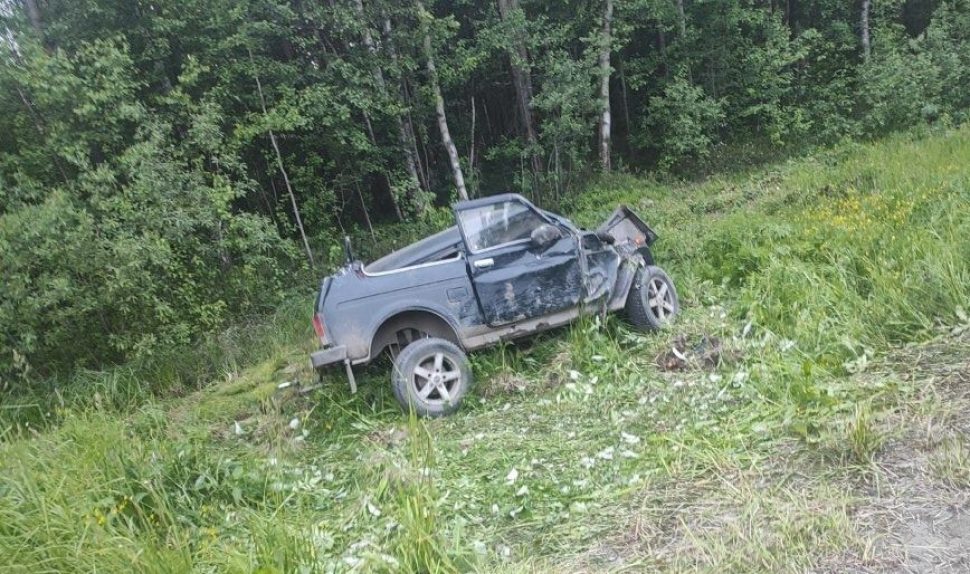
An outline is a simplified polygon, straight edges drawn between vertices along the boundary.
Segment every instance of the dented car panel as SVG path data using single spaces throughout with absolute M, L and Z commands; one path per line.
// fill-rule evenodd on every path
M 578 251 L 575 238 L 566 236 L 555 242 L 551 247 L 539 251 L 526 243 L 504 247 L 469 257 L 471 278 L 475 294 L 486 323 L 491 326 L 497 326 L 553 313 L 574 307 L 578 304 L 582 290 L 582 276 L 580 271 Z
M 658 236 L 634 213 L 622 205 L 596 231 L 580 230 L 563 217 L 542 211 L 520 195 L 506 194 L 455 204 L 456 225 L 388 255 L 368 265 L 352 260 L 322 283 L 315 306 L 315 318 L 322 349 L 310 356 L 314 368 L 343 362 L 348 367 L 368 362 L 387 349 L 395 354 L 416 337 L 437 337 L 452 341 L 467 351 L 569 323 L 581 314 L 612 311 L 623 306 L 637 270 L 652 261 L 649 248 Z

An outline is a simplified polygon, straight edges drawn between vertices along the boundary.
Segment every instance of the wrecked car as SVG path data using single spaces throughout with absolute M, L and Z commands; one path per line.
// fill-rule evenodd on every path
M 357 389 L 352 366 L 365 364 L 388 352 L 393 362 L 391 378 L 393 392 L 404 409 L 413 409 L 419 416 L 439 416 L 455 412 L 473 382 L 471 368 L 465 352 L 567 324 L 581 315 L 623 310 L 634 327 L 647 331 L 657 330 L 673 319 L 680 309 L 673 280 L 654 262 L 650 248 L 658 236 L 629 208 L 621 206 L 596 230 L 582 230 L 563 217 L 540 209 L 518 194 L 504 194 L 454 204 L 456 225 L 365 265 L 353 256 L 348 239 L 345 243 L 347 265 L 323 281 L 315 302 L 313 324 L 322 348 L 310 356 L 314 369 L 343 364 L 353 392 Z

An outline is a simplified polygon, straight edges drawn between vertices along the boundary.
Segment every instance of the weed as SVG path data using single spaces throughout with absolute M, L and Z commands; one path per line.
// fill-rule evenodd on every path
M 951 437 L 942 441 L 935 449 L 931 458 L 931 470 L 937 478 L 953 488 L 966 489 L 970 488 L 970 451 L 963 437 Z
M 853 416 L 846 425 L 845 435 L 848 445 L 848 449 L 855 461 L 865 464 L 871 463 L 875 455 L 884 443 L 884 436 L 876 427 L 872 418 L 871 407 L 867 404 L 863 403 L 856 405 Z

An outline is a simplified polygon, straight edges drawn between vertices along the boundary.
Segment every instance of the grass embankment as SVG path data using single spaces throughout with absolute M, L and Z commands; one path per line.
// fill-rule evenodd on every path
M 368 369 L 354 397 L 338 375 L 316 389 L 305 359 L 313 338 L 286 315 L 261 352 L 270 358 L 248 369 L 230 366 L 207 387 L 186 395 L 116 404 L 110 384 L 100 386 L 101 398 L 77 407 L 67 400 L 42 432 L 6 429 L 0 451 L 0 561 L 8 571 L 267 571 L 576 571 L 761 572 L 917 568 L 965 553 L 970 534 L 953 525 L 941 535 L 925 519 L 949 501 L 964 500 L 970 486 L 967 403 L 958 383 L 970 379 L 966 311 L 970 302 L 970 129 L 922 137 L 900 136 L 869 146 L 849 146 L 772 168 L 689 186 L 668 186 L 623 176 L 604 182 L 568 206 L 580 223 L 595 224 L 620 201 L 634 206 L 662 235 L 656 258 L 675 277 L 685 312 L 675 328 L 655 336 L 636 335 L 617 318 L 591 319 L 539 339 L 474 355 L 477 386 L 460 413 L 445 420 L 410 421 L 397 410 L 383 365 Z

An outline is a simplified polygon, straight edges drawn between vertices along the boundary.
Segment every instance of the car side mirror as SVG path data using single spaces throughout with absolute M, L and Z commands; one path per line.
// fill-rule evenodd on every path
M 550 246 L 556 241 L 562 237 L 562 233 L 559 228 L 549 224 L 543 224 L 532 231 L 530 238 L 532 246 L 540 249 L 544 249 Z

